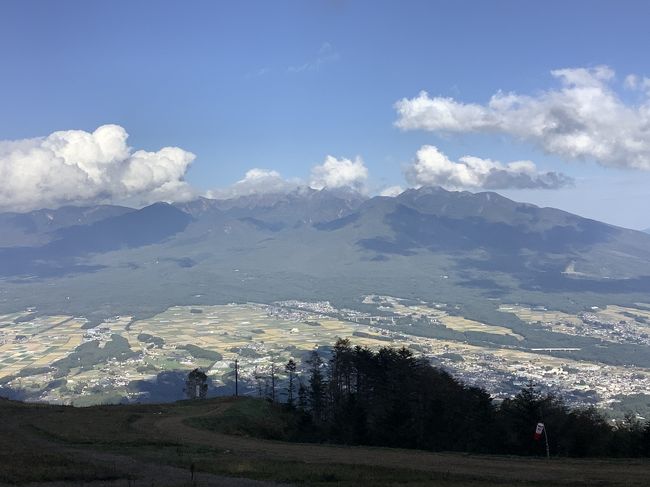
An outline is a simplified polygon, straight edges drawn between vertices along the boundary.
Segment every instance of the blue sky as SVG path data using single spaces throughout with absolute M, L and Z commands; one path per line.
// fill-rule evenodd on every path
M 367 171 L 363 189 L 373 194 L 395 184 L 404 187 L 437 178 L 404 180 L 421 146 L 432 145 L 454 163 L 467 155 L 507 163 L 520 160 L 531 160 L 539 173 L 558 172 L 575 182 L 559 189 L 496 188 L 501 193 L 525 201 L 561 208 L 632 228 L 650 227 L 647 211 L 650 163 L 629 167 L 614 155 L 603 162 L 590 155 L 573 157 L 526 132 L 496 130 L 398 129 L 395 102 L 405 98 L 411 100 L 425 89 L 431 98 L 448 97 L 459 103 L 485 105 L 499 90 L 536 98 L 562 84 L 550 71 L 562 68 L 594 68 L 604 64 L 614 73 L 605 83 L 624 106 L 641 107 L 647 102 L 642 88 L 626 89 L 626 75 L 637 75 L 639 87 L 650 72 L 646 50 L 650 43 L 650 3 L 637 1 L 597 2 L 374 1 L 216 2 L 113 1 L 107 2 L 4 0 L 0 5 L 0 140 L 11 141 L 47 136 L 56 131 L 80 130 L 91 132 L 105 124 L 117 124 L 129 132 L 128 146 L 152 152 L 171 145 L 197 155 L 183 177 L 197 192 L 229 187 L 254 167 L 277 171 L 283 178 L 309 181 L 313 166 L 323 165 L 327 155 L 351 161 L 360 156 Z M 17 158 L 6 157 L 15 172 Z M 473 191 L 484 189 L 479 184 L 466 188 Z

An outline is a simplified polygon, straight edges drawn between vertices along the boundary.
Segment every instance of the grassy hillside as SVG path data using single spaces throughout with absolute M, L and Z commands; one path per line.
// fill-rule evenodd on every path
M 650 462 L 639 460 L 575 460 L 464 455 L 391 449 L 291 443 L 254 438 L 252 434 L 281 439 L 286 423 L 286 417 L 281 409 L 264 401 L 248 398 L 222 398 L 211 400 L 159 405 L 101 406 L 85 408 L 33 405 L 0 400 L 0 483 L 43 485 L 193 485 L 191 478 L 192 464 L 195 471 L 195 485 L 270 485 L 276 482 L 315 486 L 333 485 L 484 486 L 511 485 L 531 486 L 647 485 Z

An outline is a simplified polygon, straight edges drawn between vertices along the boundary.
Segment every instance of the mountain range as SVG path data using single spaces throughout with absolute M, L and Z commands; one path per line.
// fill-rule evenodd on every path
M 80 314 L 100 319 L 117 314 L 146 316 L 174 304 L 240 301 L 268 302 L 279 299 L 329 300 L 344 305 L 359 305 L 363 295 L 374 293 L 477 306 L 496 299 L 575 308 L 594 302 L 639 302 L 650 289 L 650 235 L 591 220 L 556 209 L 515 202 L 493 192 L 472 193 L 448 191 L 434 186 L 408 190 L 395 197 L 365 197 L 356 192 L 303 189 L 284 194 L 264 194 L 221 200 L 203 198 L 180 204 L 157 203 L 141 209 L 112 206 L 66 207 L 53 210 L 0 214 L 0 313 L 33 307 L 43 312 Z

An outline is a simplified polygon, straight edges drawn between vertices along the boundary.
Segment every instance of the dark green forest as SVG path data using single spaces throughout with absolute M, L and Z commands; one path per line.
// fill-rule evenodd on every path
M 285 368 L 289 378 L 284 394 L 288 414 L 287 427 L 282 439 L 301 441 L 327 442 L 350 445 L 370 445 L 443 451 L 546 456 L 546 437 L 535 439 L 536 424 L 542 422 L 545 426 L 550 455 L 565 457 L 629 457 L 650 456 L 650 422 L 643 422 L 630 413 L 624 420 L 612 421 L 597 409 L 569 407 L 560 396 L 549 393 L 543 394 L 531 382 L 515 396 L 498 403 L 482 388 L 464 384 L 442 369 L 433 366 L 425 359 L 416 357 L 407 349 L 382 348 L 375 352 L 341 339 L 333 346 L 331 357 L 326 363 L 316 350 L 310 354 L 305 373 L 297 374 L 295 363 L 289 362 Z

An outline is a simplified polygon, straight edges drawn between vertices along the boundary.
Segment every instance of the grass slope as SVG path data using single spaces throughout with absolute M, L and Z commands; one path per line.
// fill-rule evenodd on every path
M 481 486 L 513 485 L 534 486 L 647 485 L 650 462 L 641 460 L 574 460 L 465 455 L 391 449 L 290 443 L 250 437 L 259 434 L 271 438 L 281 438 L 286 427 L 286 417 L 281 409 L 264 401 L 248 398 L 222 398 L 211 400 L 158 405 L 100 406 L 86 408 L 34 405 L 0 400 L 0 483 L 43 485 L 192 485 L 190 467 L 194 464 L 196 485 L 270 485 L 277 482 L 314 486 L 336 485 Z

